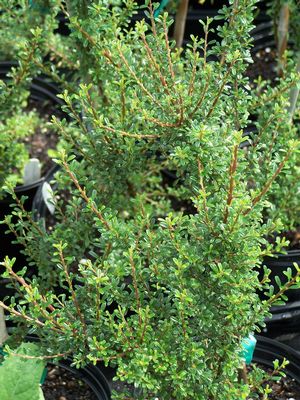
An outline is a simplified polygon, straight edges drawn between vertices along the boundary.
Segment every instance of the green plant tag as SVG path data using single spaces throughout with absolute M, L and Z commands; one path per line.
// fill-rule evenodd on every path
M 158 17 L 160 13 L 167 4 L 168 4 L 169 0 L 162 0 L 159 6 L 154 12 L 154 16 L 155 18 Z
M 251 363 L 256 345 L 257 341 L 255 337 L 251 334 L 246 338 L 243 339 L 242 344 L 243 349 L 241 353 L 240 354 L 241 357 L 244 358 L 245 362 L 247 365 Z
M 29 4 L 30 8 L 43 14 L 45 14 L 49 12 L 49 8 L 44 7 L 42 4 L 38 4 L 38 1 L 36 0 L 29 0 Z

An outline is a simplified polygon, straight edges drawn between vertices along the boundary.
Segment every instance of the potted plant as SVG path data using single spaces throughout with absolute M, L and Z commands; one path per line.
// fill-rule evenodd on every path
M 257 381 L 252 383 L 253 392 L 261 396 L 265 395 L 265 396 L 269 395 L 276 399 L 281 397 L 282 398 L 287 399 L 292 397 L 296 399 L 299 395 L 299 353 L 288 346 L 271 339 L 260 336 L 257 336 L 257 345 L 254 353 L 253 362 L 255 363 L 253 369 L 253 375 L 256 377 Z M 259 383 L 263 383 L 264 390 L 259 389 Z M 256 366 L 260 365 L 260 370 L 256 372 Z
M 16 349 L 6 346 L 0 349 L 0 365 L 1 399 L 6 400 L 14 399 L 46 400 L 56 395 L 56 398 L 67 397 L 74 399 L 78 399 L 84 397 L 86 399 L 109 400 L 110 396 L 110 390 L 107 382 L 101 371 L 98 367 L 91 365 L 85 368 L 77 369 L 71 366 L 71 360 L 67 360 L 61 361 L 55 364 L 49 362 L 50 360 L 41 354 L 36 338 L 26 337 L 27 341 L 20 344 Z M 7 339 L 6 333 L 2 326 L 2 317 L 1 315 L 0 330 L 0 340 L 3 346 L 2 339 Z
M 270 87 L 263 81 L 256 81 L 256 89 L 261 97 L 261 101 L 256 100 L 252 110 L 255 128 L 252 132 L 250 146 L 248 150 L 249 155 L 255 159 L 254 163 L 258 166 L 255 173 L 255 169 L 249 170 L 251 178 L 249 183 L 254 187 L 258 185 L 261 178 L 272 170 L 272 164 L 277 156 L 277 152 L 284 141 L 298 139 L 297 114 L 296 106 L 299 93 L 298 75 L 295 80 L 289 81 L 288 73 L 294 61 L 290 59 L 283 73 L 282 79 L 276 78 Z M 294 263 L 299 263 L 299 240 L 298 235 L 300 213 L 295 194 L 299 189 L 299 170 L 298 153 L 296 152 L 289 160 L 269 193 L 267 208 L 265 212 L 265 220 L 274 225 L 270 230 L 269 240 L 276 244 L 275 249 L 276 255 L 271 253 L 264 261 L 266 265 L 272 272 L 272 284 L 276 285 L 274 276 L 284 277 L 283 272 L 286 268 L 293 268 Z M 271 115 L 277 107 L 281 108 L 283 114 L 287 115 L 278 125 Z M 299 290 L 286 292 L 290 301 L 299 300 Z M 278 98 L 275 103 L 267 100 L 280 92 L 285 92 L 289 95 Z M 295 71 L 299 74 L 299 63 L 296 59 Z M 282 244 L 285 251 L 280 255 Z
M 107 28 L 108 36 L 100 39 L 91 29 L 98 17 L 108 20 L 113 11 L 105 8 L 102 16 L 95 13 L 86 30 L 76 18 L 73 23 L 89 45 L 91 54 L 96 54 L 106 78 L 100 92 L 94 83 L 81 84 L 77 92 L 63 93 L 76 141 L 69 141 L 69 148 L 56 156 L 63 170 L 58 180 L 68 187 L 71 197 L 56 204 L 57 216 L 62 211 L 59 228 L 37 235 L 37 225 L 25 217 L 16 226 L 17 231 L 26 230 L 24 237 L 34 262 L 34 249 L 47 249 L 45 271 L 55 271 L 65 292 L 59 296 L 50 287 L 43 274 L 31 281 L 14 272 L 14 260 L 6 258 L 3 264 L 6 269 L 4 277 L 13 279 L 23 300 L 11 299 L 11 304 L 1 301 L 1 306 L 17 320 L 24 320 L 40 338 L 45 355 L 72 353 L 75 366 L 84 365 L 101 360 L 117 369 L 117 378 L 138 387 L 137 398 L 188 399 L 193 398 L 214 399 L 220 392 L 224 398 L 246 399 L 250 392 L 250 386 L 238 377 L 243 360 L 240 352 L 244 338 L 264 324 L 270 305 L 282 300 L 286 289 L 299 281 L 299 269 L 287 273 L 287 282 L 281 282 L 278 292 L 268 291 L 268 300 L 261 301 L 257 293 L 262 287 L 255 272 L 263 253 L 262 244 L 270 226 L 261 223 L 265 195 L 297 147 L 297 141 L 280 143 L 280 156 L 273 160 L 274 170 L 257 189 L 249 190 L 245 181 L 249 161 L 239 146 L 243 139 L 243 129 L 247 126 L 249 111 L 254 101 L 247 91 L 248 80 L 244 75 L 250 55 L 249 48 L 254 2 L 240 1 L 221 11 L 226 23 L 220 28 L 221 42 L 216 44 L 213 51 L 221 61 L 207 62 L 206 41 L 195 39 L 183 58 L 168 40 L 168 22 L 166 14 L 154 19 L 154 8 L 149 3 L 150 25 L 143 21 L 124 36 L 115 20 Z M 88 246 L 83 239 L 81 246 L 74 222 L 88 221 Z M 170 185 L 164 185 L 162 169 L 175 170 L 177 179 Z M 67 142 L 66 123 L 53 119 L 54 123 Z M 276 118 L 280 121 L 285 116 L 277 110 Z M 126 398 L 126 389 L 115 395 Z M 76 158 L 79 143 L 82 159 Z
M 27 336 L 25 340 L 17 348 L 7 345 L 9 338 L 2 307 L 0 310 L 0 365 L 1 399 L 6 400 L 14 399 L 31 400 L 41 400 L 53 398 L 53 394 L 58 397 L 70 397 L 73 399 L 78 399 L 83 397 L 87 400 L 108 400 L 110 397 L 110 389 L 107 381 L 99 367 L 93 365 L 89 365 L 84 368 L 77 369 L 71 366 L 72 360 L 67 358 L 58 362 L 53 363 L 55 357 L 47 357 L 42 354 L 36 336 Z

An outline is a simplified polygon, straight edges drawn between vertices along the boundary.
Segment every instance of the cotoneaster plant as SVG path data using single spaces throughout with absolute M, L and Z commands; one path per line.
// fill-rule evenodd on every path
M 0 0 L 0 27 L 0 36 L 2 44 L 0 55 L 2 59 L 17 59 L 24 58 L 24 52 L 30 57 L 32 67 L 30 71 L 31 75 L 43 73 L 59 84 L 62 88 L 66 88 L 70 91 L 76 91 L 79 80 L 88 83 L 94 83 L 99 86 L 103 75 L 103 71 L 95 55 L 95 49 L 88 41 L 93 35 L 104 40 L 112 40 L 114 34 L 117 30 L 127 28 L 130 20 L 136 12 L 137 6 L 133 0 L 124 1 L 116 0 L 108 1 L 104 4 L 88 0 L 72 0 L 64 2 L 60 0 L 52 0 L 12 1 Z M 58 34 L 59 21 L 63 19 L 69 34 L 65 35 Z M 31 46 L 34 35 L 36 39 L 35 49 Z
M 96 90 L 101 91 L 102 80 L 106 72 L 97 59 L 97 51 L 86 41 L 90 36 L 89 32 L 97 32 L 96 36 L 112 40 L 114 32 L 121 28 L 125 29 L 137 6 L 130 0 L 123 6 L 121 1 L 111 1 L 111 11 L 107 4 L 103 5 L 84 0 L 73 0 L 65 3 L 58 0 L 7 1 L 0 0 L 0 28 L 1 47 L 0 59 L 18 61 L 18 65 L 13 69 L 9 80 L 0 83 L 1 131 L 5 131 L 0 140 L 0 147 L 2 166 L 0 174 L 1 197 L 6 196 L 3 187 L 6 180 L 19 184 L 23 183 L 24 167 L 29 158 L 26 150 L 22 142 L 25 137 L 29 138 L 33 134 L 38 122 L 31 114 L 27 116 L 23 114 L 29 94 L 29 87 L 33 78 L 42 74 L 49 79 L 59 84 L 62 89 L 67 88 L 70 94 L 76 92 L 80 81 L 94 85 Z M 56 32 L 62 15 L 65 19 L 71 32 L 69 36 L 63 36 Z M 22 124 L 16 129 L 12 129 L 13 122 L 19 120 Z M 87 31 L 81 32 L 83 26 L 87 26 Z
M 252 187 L 264 185 L 265 176 L 277 170 L 277 161 L 284 143 L 299 140 L 299 128 L 298 123 L 300 76 L 300 64 L 292 52 L 288 53 L 284 52 L 285 58 L 285 63 L 281 65 L 281 69 L 278 73 L 278 77 L 270 84 L 259 79 L 254 83 L 256 95 L 250 111 L 255 128 L 250 134 L 250 146 L 246 149 L 250 160 L 249 176 L 250 174 L 249 186 Z M 295 150 L 291 154 L 271 188 L 267 196 L 269 201 L 263 217 L 274 225 L 273 234 L 277 235 L 281 231 L 294 231 L 299 227 L 300 213 L 299 203 L 297 199 L 300 190 L 299 181 L 300 166 L 299 161 L 299 150 Z
M 148 22 L 142 21 L 125 34 L 119 29 L 106 40 L 91 31 L 87 36 L 85 26 L 77 25 L 105 73 L 100 91 L 92 84 L 82 84 L 77 92 L 63 95 L 72 120 L 72 130 L 65 134 L 66 122 L 53 121 L 69 145 L 68 150 L 57 155 L 57 162 L 63 167 L 58 182 L 70 188 L 71 200 L 59 201 L 55 211 L 62 216 L 58 224 L 60 235 L 46 231 L 42 221 L 34 221 L 30 214 L 25 215 L 20 201 L 16 215 L 22 219 L 17 225 L 6 219 L 26 246 L 31 263 L 38 263 L 34 252 L 46 248 L 47 268 L 59 275 L 62 295 L 45 286 L 42 274 L 32 280 L 24 279 L 24 272 L 14 273 L 14 260 L 5 259 L 3 263 L 6 271 L 2 276 L 11 278 L 19 288 L 20 300 L 13 298 L 0 304 L 16 320 L 25 322 L 39 338 L 46 354 L 72 354 L 77 366 L 101 360 L 117 369 L 117 377 L 138 387 L 135 398 L 142 400 L 209 399 L 246 399 L 254 387 L 239 379 L 239 371 L 243 364 L 241 349 L 244 338 L 262 326 L 271 304 L 277 304 L 285 300 L 285 288 L 299 286 L 299 268 L 287 271 L 287 281 L 280 284 L 278 291 L 268 286 L 267 277 L 259 283 L 257 270 L 263 253 L 262 245 L 270 227 L 262 222 L 262 211 L 265 205 L 265 195 L 299 144 L 295 140 L 282 143 L 272 164 L 273 168 L 259 187 L 249 187 L 246 179 L 249 162 L 240 146 L 254 100 L 248 89 L 248 80 L 244 75 L 247 65 L 251 60 L 249 49 L 255 1 L 232 1 L 220 14 L 226 22 L 218 29 L 221 41 L 208 51 L 209 20 L 204 27 L 204 39 L 193 38 L 193 43 L 183 55 L 168 38 L 169 21 L 166 14 L 154 20 L 152 3 L 148 4 Z M 74 252 L 74 241 L 79 244 L 77 221 L 87 221 L 88 245 Z M 177 177 L 170 183 L 163 178 L 165 171 L 175 171 Z M 257 293 L 260 289 L 265 291 L 269 300 L 261 301 Z M 114 398 L 127 399 L 128 393 L 115 394 Z M 207 62 L 207 56 L 213 53 L 218 61 Z M 273 118 L 282 118 L 280 111 Z

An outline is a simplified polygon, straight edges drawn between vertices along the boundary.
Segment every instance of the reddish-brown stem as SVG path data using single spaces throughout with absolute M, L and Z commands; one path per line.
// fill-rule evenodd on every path
M 45 325 L 44 323 L 37 319 L 34 319 L 28 316 L 17 311 L 15 309 L 8 306 L 4 303 L 1 301 L 0 300 L 0 305 L 3 309 L 16 316 L 24 319 L 29 322 L 31 322 L 39 326 L 44 327 Z M 59 330 L 53 327 L 50 329 L 61 332 L 61 330 Z
M 131 267 L 133 283 L 134 287 L 136 301 L 138 316 L 139 314 L 139 324 L 141 327 L 142 322 L 140 310 L 141 308 L 140 298 L 138 288 L 137 282 L 136 269 L 135 264 L 133 258 L 133 250 L 131 249 L 129 249 L 129 258 Z
M 264 187 L 258 195 L 252 200 L 252 204 L 251 208 L 247 209 L 243 214 L 243 215 L 247 215 L 254 207 L 257 203 L 259 203 L 263 196 L 267 193 L 271 186 L 274 181 L 280 173 L 282 170 L 291 153 L 292 150 L 289 150 L 284 158 L 279 165 L 276 171 L 275 172 L 265 185 Z
M 152 1 L 150 0 L 149 4 L 149 8 L 151 24 L 152 32 L 155 38 L 156 37 L 157 37 L 156 25 L 155 23 L 154 12 L 153 8 Z
M 217 103 L 223 91 L 227 81 L 227 79 L 230 73 L 232 68 L 235 63 L 235 61 L 233 61 L 228 67 L 228 68 L 224 77 L 223 78 L 222 83 L 218 92 L 214 99 L 211 107 L 206 116 L 206 118 L 209 118 L 214 110 Z
M 162 105 L 157 101 L 144 85 L 140 80 L 129 64 L 124 55 L 122 52 L 120 45 L 118 46 L 118 50 L 120 57 L 122 60 L 125 66 L 138 85 L 143 91 L 151 100 L 154 104 L 156 104 L 159 108 L 163 109 Z
M 233 198 L 233 194 L 235 185 L 235 181 L 234 178 L 237 167 L 237 163 L 238 145 L 235 145 L 233 149 L 233 153 L 231 162 L 229 170 L 230 179 L 228 192 L 227 201 L 227 202 L 224 213 L 224 223 L 227 223 L 229 212 L 229 208 L 231 205 Z
M 162 73 L 159 65 L 156 61 L 151 48 L 150 48 L 148 44 L 144 32 L 141 36 L 143 42 L 145 47 L 150 64 L 150 66 L 153 66 L 155 71 L 157 72 L 162 85 L 163 85 L 167 94 L 170 94 L 166 80 Z
M 85 189 L 83 189 L 74 175 L 71 171 L 67 163 L 63 161 L 63 165 L 67 173 L 75 185 L 79 192 L 81 196 L 85 201 L 86 203 L 90 205 L 91 209 L 93 212 L 108 230 L 112 230 L 110 226 L 103 216 L 101 212 L 96 208 L 92 201 L 90 201 L 90 200 L 86 194 L 86 193 Z
M 192 96 L 194 90 L 194 86 L 196 74 L 197 68 L 197 62 L 196 64 L 197 56 L 196 46 L 194 43 L 193 50 L 193 57 L 194 55 L 193 66 L 191 76 L 190 83 L 189 83 L 188 96 Z
M 232 6 L 232 11 L 229 22 L 229 27 L 230 29 L 233 25 L 235 20 L 235 18 L 238 13 L 238 9 L 237 9 L 239 2 L 239 0 L 234 0 L 233 7 Z M 223 65 L 225 62 L 226 56 L 226 52 L 227 51 L 223 50 L 220 60 L 220 64 Z
M 174 73 L 172 60 L 171 55 L 171 51 L 169 43 L 168 32 L 166 21 L 166 15 L 164 15 L 163 24 L 164 29 L 165 41 L 167 51 L 168 61 L 169 70 L 171 77 L 174 82 L 175 79 L 175 75 Z
M 210 76 L 211 75 L 207 76 L 207 80 L 205 86 L 203 90 L 200 98 L 196 104 L 196 105 L 192 111 L 189 115 L 189 119 L 190 117 L 191 119 L 196 112 L 201 106 L 203 102 L 209 86 L 210 82 Z
M 290 280 L 274 295 L 267 300 L 268 304 L 271 305 L 278 299 L 292 286 L 296 283 L 300 275 L 300 271 L 297 271 L 296 275 Z
M 85 337 L 87 337 L 87 327 L 82 313 L 75 293 L 71 279 L 69 274 L 67 265 L 65 261 L 63 253 L 61 248 L 58 248 L 58 251 L 61 264 L 64 270 L 64 271 L 69 288 L 70 292 L 71 292 L 72 300 L 76 309 L 77 314 L 82 325 Z

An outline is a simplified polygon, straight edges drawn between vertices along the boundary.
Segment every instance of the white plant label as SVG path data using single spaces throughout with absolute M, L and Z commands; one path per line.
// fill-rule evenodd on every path
M 41 178 L 41 166 L 40 161 L 36 158 L 31 158 L 26 164 L 24 168 L 24 172 L 23 181 L 25 185 L 28 185 L 35 182 Z
M 8 335 L 6 327 L 4 312 L 3 308 L 0 305 L 0 346 L 2 346 L 8 337 Z
M 55 211 L 55 204 L 56 202 L 53 190 L 48 182 L 44 182 L 42 188 L 42 196 L 45 203 L 51 215 L 53 215 Z

